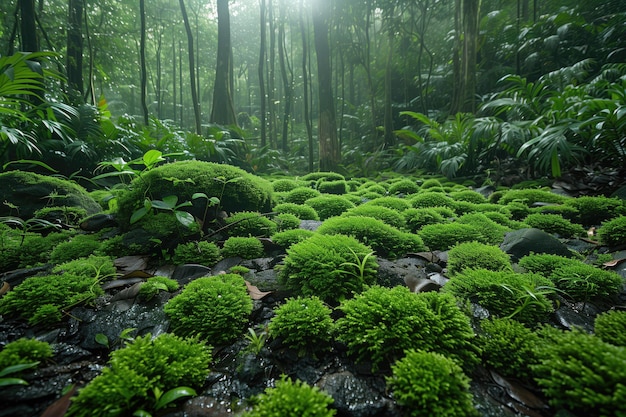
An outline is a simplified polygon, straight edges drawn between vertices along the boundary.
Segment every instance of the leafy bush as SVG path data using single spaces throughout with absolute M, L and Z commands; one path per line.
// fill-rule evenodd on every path
M 482 352 L 483 363 L 493 368 L 502 375 L 529 381 L 531 376 L 530 364 L 536 364 L 535 347 L 539 340 L 538 335 L 516 320 L 505 318 L 492 318 L 481 321 L 481 330 L 477 342 Z
M 27 279 L 0 298 L 0 314 L 8 316 L 18 316 L 27 320 L 31 325 L 42 324 L 53 324 L 61 320 L 63 310 L 82 303 L 89 303 L 104 293 L 99 284 L 101 278 L 97 275 L 88 276 L 65 273 L 58 275 L 34 276 Z
M 53 207 L 44 207 L 34 212 L 33 218 L 42 219 L 54 223 L 59 221 L 63 224 L 77 226 L 87 216 L 87 212 L 84 208 L 78 207 L 57 206 Z
M 414 194 L 419 192 L 420 188 L 414 180 L 406 179 L 401 180 L 394 183 L 390 186 L 388 191 L 390 195 L 403 194 Z
M 525 223 L 534 228 L 540 229 L 551 234 L 557 234 L 563 237 L 568 238 L 578 236 L 582 236 L 586 234 L 585 230 L 581 225 L 573 223 L 558 214 L 536 213 L 528 215 L 524 220 Z
M 7 343 L 0 352 L 0 370 L 13 365 L 45 361 L 53 356 L 52 348 L 48 342 L 40 341 L 36 339 L 21 338 L 14 341 Z
M 457 219 L 457 222 L 461 224 L 469 224 L 477 230 L 479 230 L 484 239 L 476 239 L 484 242 L 485 243 L 495 245 L 502 243 L 504 239 L 505 234 L 511 230 L 507 227 L 503 226 L 488 218 L 485 214 L 479 213 L 470 213 L 463 215 Z
M 329 219 L 318 228 L 317 232 L 324 235 L 341 234 L 354 237 L 364 244 L 370 246 L 376 253 L 379 256 L 393 259 L 410 252 L 417 252 L 425 250 L 424 244 L 419 236 L 401 231 L 387 224 L 380 220 L 369 217 L 359 216 L 352 217 L 337 217 Z
M 279 379 L 274 388 L 267 388 L 265 392 L 251 399 L 254 406 L 252 410 L 244 414 L 245 417 L 277 417 L 292 416 L 295 412 L 300 417 L 330 417 L 335 416 L 336 410 L 328 408 L 333 402 L 333 398 L 327 394 L 321 391 L 317 387 L 309 385 L 299 380 L 293 381 L 282 374 L 280 381 Z
M 289 203 L 281 203 L 274 207 L 273 211 L 277 213 L 287 213 L 292 214 L 302 220 L 319 220 L 319 216 L 315 210 L 311 207 L 303 204 Z
M 411 208 L 406 210 L 402 213 L 408 229 L 413 233 L 417 233 L 424 226 L 430 224 L 444 223 L 447 220 L 434 208 L 419 208 L 421 209 Z
M 184 339 L 171 334 L 164 333 L 153 339 L 150 334 L 135 339 L 123 348 L 112 352 L 109 362 L 109 367 L 85 386 L 72 401 L 69 411 L 69 416 L 106 416 L 127 415 L 141 408 L 148 410 L 155 408 L 150 398 L 150 394 L 163 393 L 177 388 L 182 384 L 193 386 L 201 386 L 209 372 L 209 364 L 212 358 L 210 348 L 194 339 Z M 186 390 L 189 396 L 194 390 Z
M 300 204 L 304 204 L 305 201 L 311 198 L 317 197 L 322 194 L 317 190 L 309 187 L 302 186 L 294 189 L 288 192 L 284 196 L 284 202 L 289 203 Z
M 538 202 L 560 204 L 564 203 L 570 198 L 542 189 L 512 189 L 505 192 L 499 200 L 498 203 L 505 205 L 512 202 L 520 202 L 529 207 Z
M 441 207 L 448 207 L 452 209 L 456 209 L 456 203 L 453 199 L 442 193 L 431 191 L 423 192 L 411 197 L 410 202 L 411 206 L 414 208 Z
M 248 321 L 252 308 L 252 302 L 248 294 L 244 280 L 239 274 L 224 274 L 216 276 L 199 278 L 186 285 L 180 293 L 168 301 L 164 308 L 165 313 L 170 316 L 172 331 L 181 336 L 197 335 L 204 340 L 209 340 L 213 344 L 220 345 L 233 340 L 240 336 Z
M 493 317 L 509 317 L 532 326 L 546 321 L 553 310 L 553 305 L 549 297 L 554 296 L 554 287 L 550 280 L 538 274 L 523 274 L 506 271 L 491 271 L 483 269 L 465 269 L 460 273 L 453 276 L 443 288 L 444 292 L 449 292 L 462 299 L 470 300 L 488 310 Z
M 617 295 L 622 289 L 624 285 L 623 277 L 612 271 L 603 270 L 591 265 L 579 262 L 573 264 L 562 266 L 557 268 L 549 275 L 549 279 L 553 282 L 556 287 L 564 292 L 576 301 L 586 301 L 594 297 L 606 297 Z
M 463 372 L 460 366 L 452 360 L 439 353 L 411 349 L 406 351 L 406 356 L 392 365 L 392 376 L 387 378 L 387 385 L 392 391 L 397 403 L 404 407 L 408 416 L 417 417 L 444 416 L 448 417 L 467 416 L 477 416 L 478 414 L 473 406 L 472 395 L 469 390 L 470 380 Z
M 418 236 L 422 239 L 425 245 L 431 250 L 447 250 L 460 243 L 475 241 L 484 241 L 485 238 L 478 229 L 468 224 L 452 222 L 453 223 L 447 223 L 431 224 L 423 226 L 418 232 Z
M 448 253 L 448 261 L 447 266 L 449 274 L 452 275 L 459 273 L 466 269 L 485 269 L 493 271 L 512 271 L 509 255 L 501 250 L 499 247 L 476 242 L 466 242 L 457 245 L 451 248 Z
M 275 315 L 269 322 L 269 333 L 271 337 L 282 339 L 284 345 L 297 351 L 301 357 L 305 354 L 313 354 L 317 351 L 330 348 L 331 332 L 333 324 L 331 317 L 331 310 L 317 297 L 300 297 L 288 299 L 285 303 L 275 309 Z
M 277 231 L 277 225 L 271 220 L 257 212 L 247 212 L 243 211 L 234 214 L 231 216 L 225 219 L 229 236 L 246 237 L 268 237 Z
M 406 224 L 403 216 L 397 211 L 384 206 L 368 205 L 367 204 L 352 208 L 342 214 L 343 217 L 363 216 L 370 217 L 380 220 L 389 225 L 398 229 L 403 229 Z
M 345 180 L 338 180 L 328 181 L 322 180 L 317 183 L 317 188 L 320 193 L 327 194 L 334 194 L 339 195 L 344 194 L 348 191 L 348 187 Z
M 609 344 L 594 336 L 578 330 L 570 331 L 561 331 L 554 329 L 540 334 L 546 339 L 537 346 L 538 363 L 532 366 L 535 380 L 553 407 L 566 409 L 576 414 L 593 417 L 622 415 L 626 413 L 625 390 L 624 381 L 626 381 L 626 349 Z
M 179 286 L 178 282 L 170 278 L 162 276 L 156 276 L 148 278 L 146 282 L 142 284 L 139 290 L 138 297 L 144 300 L 149 300 L 156 296 L 160 291 L 164 291 L 173 292 L 178 290 Z
M 98 239 L 97 235 L 89 234 L 79 234 L 74 236 L 68 241 L 60 242 L 52 251 L 50 255 L 50 261 L 53 263 L 61 263 L 70 261 L 79 258 L 87 257 L 99 249 L 101 243 Z
M 221 253 L 225 258 L 234 257 L 240 257 L 244 259 L 253 259 L 262 257 L 264 254 L 264 247 L 260 240 L 255 237 L 229 237 L 224 243 Z
M 316 296 L 326 302 L 334 303 L 361 291 L 365 285 L 373 284 L 377 277 L 378 264 L 375 257 L 371 256 L 371 250 L 354 238 L 342 235 L 324 236 L 317 234 L 301 242 L 296 243 L 288 248 L 283 267 L 280 271 L 278 280 L 297 295 L 310 296 Z
M 56 274 L 66 273 L 88 277 L 105 277 L 109 278 L 114 276 L 116 272 L 116 268 L 112 259 L 107 256 L 98 256 L 92 255 L 85 258 L 76 259 L 57 265 L 51 271 Z
M 294 229 L 292 230 L 287 230 L 280 232 L 278 232 L 271 236 L 272 242 L 284 248 L 287 248 L 296 243 L 303 241 L 316 234 L 312 231 L 303 229 Z
M 198 241 L 196 242 L 192 242 L 182 243 L 176 246 L 172 258 L 172 263 L 176 265 L 189 264 L 201 264 L 206 266 L 210 266 L 214 265 L 222 259 L 222 256 L 219 248 L 215 243 L 206 241 Z
M 305 202 L 306 205 L 310 206 L 318 213 L 320 220 L 325 220 L 331 217 L 338 216 L 340 215 L 349 209 L 355 207 L 353 203 L 344 197 L 335 195 L 320 195 L 320 196 L 308 199 Z
M 410 204 L 407 200 L 397 197 L 389 196 L 380 197 L 376 198 L 364 203 L 364 205 L 384 206 L 390 208 L 399 212 L 402 212 L 407 209 L 411 207 Z
M 626 347 L 626 311 L 620 310 L 611 310 L 597 315 L 594 322 L 594 327 L 595 335 L 603 341 L 614 345 Z
M 621 216 L 605 222 L 604 222 L 598 230 L 597 235 L 600 242 L 611 247 L 615 247 L 625 243 L 626 241 L 626 216 Z
M 599 225 L 603 222 L 612 219 L 621 215 L 626 215 L 626 206 L 623 201 L 617 198 L 611 198 L 603 196 L 582 196 L 572 199 L 568 199 L 565 203 L 566 206 L 570 206 L 576 209 L 575 221 L 585 226 Z
M 455 359 L 463 368 L 470 369 L 478 363 L 477 350 L 473 344 L 474 335 L 468 318 L 459 308 L 451 295 L 434 292 L 414 294 L 407 287 L 399 286 L 391 288 L 373 286 L 352 299 L 343 301 L 338 309 L 345 315 L 337 320 L 335 327 L 338 340 L 347 345 L 349 354 L 355 355 L 357 361 L 370 361 L 374 370 L 384 361 L 392 362 L 402 357 L 405 350 L 412 348 L 429 351 L 436 351 Z
M 272 219 L 276 225 L 278 231 L 282 231 L 296 229 L 300 226 L 301 220 L 296 216 L 292 214 L 288 213 L 281 213 L 277 215 Z

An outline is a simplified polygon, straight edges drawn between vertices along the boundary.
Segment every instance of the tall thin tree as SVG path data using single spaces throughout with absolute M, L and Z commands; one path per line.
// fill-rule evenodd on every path
M 260 109 L 261 147 L 265 147 L 267 143 L 267 113 L 266 102 L 267 104 L 265 85 L 265 76 L 266 46 L 266 16 L 267 12 L 266 7 L 266 0 L 260 0 L 260 46 L 258 68 L 258 73 L 260 92 Z
M 224 125 L 236 125 L 237 123 L 231 89 L 232 69 L 232 62 L 230 30 L 230 16 L 228 0 L 217 0 L 218 32 L 218 36 L 217 59 L 212 111 L 210 119 L 212 122 Z
M 146 93 L 147 95 L 147 69 L 145 52 L 146 46 L 146 23 L 145 0 L 140 0 L 140 48 L 141 84 L 140 90 L 141 104 L 144 122 L 145 126 L 149 124 L 149 110 L 148 112 Z
M 83 75 L 83 45 L 82 28 L 83 6 L 83 0 L 69 0 L 68 5 L 68 19 L 67 42 L 67 80 L 70 88 L 81 96 L 84 94 Z
M 196 132 L 198 135 L 202 135 L 202 130 L 201 119 L 198 96 L 198 91 L 196 84 L 194 54 L 194 43 L 193 36 L 189 22 L 188 15 L 185 7 L 184 0 L 179 0 L 181 11 L 183 18 L 187 36 L 188 44 L 189 70 L 191 91 L 194 113 Z

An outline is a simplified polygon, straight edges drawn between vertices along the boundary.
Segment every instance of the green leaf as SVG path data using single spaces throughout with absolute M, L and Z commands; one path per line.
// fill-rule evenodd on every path
M 209 199 L 207 195 L 206 194 L 201 192 L 196 192 L 198 193 L 194 193 L 191 198 L 194 200 L 198 198 L 204 198 L 208 200 Z
M 177 387 L 166 392 L 159 398 L 155 405 L 155 409 L 158 410 L 164 407 L 180 398 L 186 397 L 193 396 L 197 395 L 195 389 L 188 387 Z
M 152 417 L 152 414 L 144 410 L 136 410 L 133 414 L 133 416 L 138 417 Z
M 104 334 L 103 333 L 99 333 L 95 335 L 95 340 L 97 343 L 107 347 L 108 349 L 110 346 L 108 337 Z
M 28 382 L 22 379 L 18 378 L 0 378 L 0 387 L 8 386 L 13 385 L 28 385 Z
M 51 172 L 56 173 L 60 172 L 59 171 L 51 167 L 43 162 L 35 160 L 28 160 L 20 159 L 22 160 L 11 161 L 3 165 L 3 168 L 5 171 L 8 165 L 17 163 L 20 164 L 31 164 L 39 166 L 46 169 Z
M 144 207 L 137 210 L 131 215 L 130 224 L 134 224 L 142 218 L 147 214 L 149 210 L 145 207 Z
M 189 213 L 182 211 L 175 211 L 175 215 L 178 221 L 183 225 L 189 228 L 195 223 L 195 220 L 193 216 Z
M 36 362 L 20 364 L 13 365 L 3 368 L 5 369 L 0 370 L 0 377 L 3 377 L 7 375 L 19 372 L 23 370 L 24 370 L 36 367 L 41 362 L 37 361 Z

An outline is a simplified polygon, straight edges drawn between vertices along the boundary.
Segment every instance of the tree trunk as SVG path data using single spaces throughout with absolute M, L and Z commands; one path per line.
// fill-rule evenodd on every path
M 83 47 L 82 28 L 83 6 L 83 0 L 69 0 L 68 15 L 67 48 L 67 77 L 70 90 L 76 91 L 81 97 L 84 93 L 83 74 Z
M 288 133 L 292 102 L 292 86 L 293 74 L 288 59 L 286 56 L 285 33 L 284 27 L 286 18 L 285 14 L 286 10 L 285 0 L 281 0 L 279 3 L 280 12 L 279 23 L 279 59 L 283 85 L 285 100 L 282 125 L 282 142 L 281 146 L 282 150 L 286 152 L 288 149 Z
M 34 0 L 19 0 L 21 24 L 20 26 L 22 45 L 21 50 L 25 52 L 39 52 L 39 47 L 36 29 L 36 25 L 35 4 Z
M 185 7 L 184 0 L 179 0 L 181 10 L 187 35 L 188 45 L 189 66 L 191 93 L 194 111 L 196 132 L 200 136 L 202 133 L 201 119 L 198 96 L 198 89 L 195 82 L 196 78 L 195 76 L 194 47 L 193 35 L 190 26 L 187 12 Z
M 393 65 L 392 67 L 393 59 L 393 37 L 394 39 L 393 31 L 390 31 L 388 35 L 388 53 L 385 74 L 385 89 L 384 112 L 384 147 L 389 148 L 395 144 L 395 137 L 393 133 L 393 120 L 392 97 L 392 73 Z
M 228 0 L 217 0 L 218 31 L 217 63 L 213 99 L 213 104 L 210 121 L 222 125 L 235 125 L 237 124 L 231 90 L 230 91 L 232 72 L 230 30 L 230 21 Z
M 265 81 L 264 77 L 266 56 L 266 4 L 265 0 L 260 0 L 260 47 L 258 68 L 258 72 L 260 91 L 260 109 L 261 147 L 265 147 L 267 144 L 267 117 Z
M 308 51 L 308 40 L 306 35 L 304 15 L 304 7 L 303 0 L 301 0 L 300 7 L 299 23 L 302 42 L 302 63 L 301 61 L 303 84 L 304 119 L 307 133 L 309 157 L 309 172 L 312 172 L 314 167 L 313 158 L 314 147 L 313 142 L 312 125 L 310 116 L 309 101 L 309 87 L 308 76 L 309 72 L 307 63 Z
M 140 20 L 141 24 L 140 51 L 141 80 L 141 90 L 140 94 L 141 100 L 141 105 L 143 114 L 144 124 L 149 125 L 149 116 L 146 97 L 147 91 L 147 73 L 145 53 L 146 43 L 146 23 L 145 4 L 145 0 L 140 0 Z
M 476 102 L 475 98 L 476 86 L 476 58 L 478 35 L 478 25 L 480 6 L 480 0 L 456 0 L 455 13 L 455 19 L 456 45 L 453 58 L 454 72 L 454 78 L 453 97 L 450 114 L 454 114 L 460 111 L 469 112 L 474 112 Z
M 332 71 L 330 59 L 329 34 L 329 26 L 328 22 L 330 15 L 331 4 L 330 0 L 322 0 L 320 6 L 313 12 L 313 21 L 318 69 L 319 97 L 319 125 L 318 129 L 319 143 L 319 167 L 320 171 L 335 171 L 338 169 L 341 157 L 337 136 L 337 128 L 332 89 Z

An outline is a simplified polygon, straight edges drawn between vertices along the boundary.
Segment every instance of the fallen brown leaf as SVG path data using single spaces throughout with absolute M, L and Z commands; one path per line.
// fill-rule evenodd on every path
M 270 292 L 266 292 L 260 291 L 257 286 L 252 285 L 250 282 L 246 281 L 245 282 L 249 295 L 254 300 L 259 300 L 263 298 L 267 295 L 271 293 L 271 290 Z
M 71 402 L 71 399 L 75 393 L 77 389 L 75 384 L 68 392 L 49 406 L 43 412 L 40 417 L 61 417 L 65 416 Z
M 8 292 L 11 288 L 10 284 L 8 282 L 4 281 L 2 285 L 2 287 L 0 287 L 0 296 L 3 295 Z

